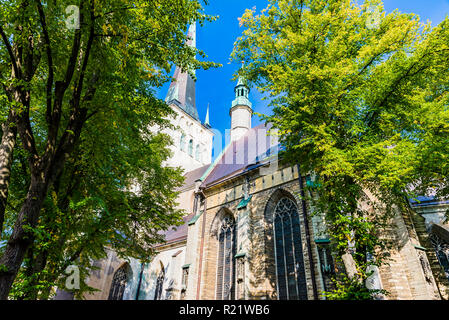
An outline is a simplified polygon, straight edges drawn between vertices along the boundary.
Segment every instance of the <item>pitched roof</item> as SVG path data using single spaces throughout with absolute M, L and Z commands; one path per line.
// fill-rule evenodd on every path
M 184 217 L 183 220 L 184 223 L 180 226 L 176 227 L 172 227 L 169 229 L 164 233 L 165 237 L 165 242 L 159 245 L 165 245 L 184 240 L 187 238 L 188 228 L 188 222 L 193 218 L 194 214 L 195 213 L 193 213 L 189 215 Z
M 181 241 L 187 238 L 188 226 L 189 221 L 196 215 L 192 213 L 183 218 L 184 223 L 180 226 L 171 228 L 164 232 L 166 242 L 159 245 L 163 245 Z M 184 176 L 185 180 L 183 186 L 179 190 L 185 189 L 190 187 L 194 185 L 197 180 L 201 178 L 204 173 L 209 167 L 211 165 L 206 165 L 186 173 Z
M 266 158 L 274 154 L 278 151 L 278 145 L 276 140 L 273 141 L 267 132 L 272 128 L 271 124 L 262 124 L 251 129 L 242 137 L 238 140 L 231 143 L 216 160 L 213 164 L 204 166 L 186 173 L 184 183 L 181 189 L 184 189 L 193 186 L 197 180 L 203 177 L 205 179 L 202 185 L 206 187 L 235 176 L 239 174 L 257 167 L 260 163 L 264 163 Z M 180 226 L 171 228 L 165 232 L 165 236 L 166 242 L 160 245 L 169 244 L 187 239 L 188 225 L 189 221 L 196 215 L 192 213 L 183 218 L 184 223 Z M 208 169 L 211 172 L 207 173 Z
M 196 107 L 195 96 L 195 82 L 189 74 L 185 72 L 182 72 L 180 68 L 177 66 L 174 75 L 174 79 L 171 84 L 168 91 L 166 99 L 165 99 L 168 104 L 173 104 L 177 106 L 193 118 L 199 122 L 199 117 L 198 112 Z
M 184 182 L 181 188 L 177 189 L 180 190 L 185 189 L 190 187 L 194 185 L 197 180 L 201 178 L 204 173 L 210 166 L 210 164 L 204 166 L 191 171 L 184 174 Z
M 251 167 L 260 163 L 267 157 L 277 152 L 278 143 L 271 138 L 268 133 L 272 126 L 271 124 L 262 124 L 251 129 L 242 137 L 238 140 L 233 142 L 227 147 L 214 167 L 203 183 L 203 186 L 207 187 L 223 180 L 228 179 L 245 171 Z
M 449 204 L 449 199 L 438 199 L 434 196 L 417 196 L 417 197 L 409 199 L 409 201 L 412 207 L 422 207 L 434 205 L 438 205 Z

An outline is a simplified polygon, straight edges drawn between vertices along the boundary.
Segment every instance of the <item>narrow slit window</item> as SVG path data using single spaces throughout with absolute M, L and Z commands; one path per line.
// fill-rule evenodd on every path
M 193 156 L 193 140 L 191 140 L 189 141 L 188 150 L 188 154 L 191 156 Z

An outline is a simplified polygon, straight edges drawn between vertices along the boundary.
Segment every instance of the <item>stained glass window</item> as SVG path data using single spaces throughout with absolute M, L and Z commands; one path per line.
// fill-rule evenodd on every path
M 278 298 L 281 300 L 290 300 L 307 299 L 307 294 L 304 267 L 299 217 L 298 210 L 295 203 L 290 199 L 285 197 L 280 200 L 275 207 L 274 216 L 274 239 Z
M 234 219 L 230 217 L 224 218 L 220 229 L 218 238 L 219 242 L 217 270 L 217 277 L 216 296 L 218 300 L 231 300 L 235 299 L 235 266 L 236 244 L 237 241 L 236 236 L 236 225 Z
M 443 268 L 445 272 L 447 278 L 449 279 L 449 244 L 444 241 L 438 236 L 436 234 L 432 233 L 430 236 L 431 243 L 432 243 L 435 249 L 438 260 L 440 264 Z
M 121 300 L 123 299 L 123 295 L 128 279 L 127 273 L 128 267 L 129 266 L 125 264 L 125 265 L 119 268 L 114 274 L 109 295 L 108 300 Z

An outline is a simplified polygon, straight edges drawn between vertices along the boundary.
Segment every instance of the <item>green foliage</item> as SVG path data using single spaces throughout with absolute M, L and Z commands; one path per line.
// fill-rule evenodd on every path
M 379 295 L 389 295 L 385 290 L 373 290 L 366 288 L 363 282 L 357 281 L 355 279 L 351 280 L 346 277 L 339 281 L 335 281 L 335 288 L 333 291 L 325 293 L 325 297 L 329 300 L 371 300 L 375 299 Z
M 270 0 L 267 8 L 256 14 L 255 10 L 246 10 L 240 21 L 245 29 L 235 44 L 233 60 L 246 62 L 241 74 L 260 89 L 270 95 L 273 114 L 262 116 L 279 130 L 281 141 L 286 147 L 285 158 L 293 163 L 300 163 L 304 172 L 315 172 L 319 177 L 318 199 L 314 204 L 316 210 L 325 214 L 329 233 L 332 238 L 336 256 L 350 252 L 353 256 L 359 273 L 364 275 L 367 263 L 367 254 L 374 254 L 374 263 L 381 264 L 386 262 L 388 242 L 381 235 L 396 210 L 407 210 L 406 198 L 434 189 L 440 197 L 448 195 L 449 89 L 449 18 L 433 28 L 421 23 L 416 14 L 402 14 L 398 10 L 386 15 L 381 1 L 367 0 L 362 3 L 346 0 Z M 338 296 L 345 297 L 344 290 L 348 290 L 347 297 L 363 297 L 348 292 L 362 290 L 362 286 L 342 282 L 337 286 Z
M 74 292 L 78 299 L 91 290 L 84 281 L 94 268 L 91 261 L 105 257 L 105 247 L 112 248 L 121 257 L 132 257 L 145 261 L 153 254 L 152 246 L 163 241 L 161 231 L 180 224 L 184 213 L 177 209 L 176 190 L 183 182 L 181 169 L 162 166 L 170 155 L 169 146 L 172 142 L 160 129 L 172 126 L 167 118 L 175 113 L 164 102 L 155 97 L 155 88 L 160 87 L 171 78 L 169 73 L 174 64 L 190 72 L 219 66 L 215 63 L 199 60 L 195 57 L 205 58 L 204 52 L 186 45 L 188 26 L 195 21 L 202 25 L 217 18 L 205 15 L 201 0 L 166 0 L 129 2 L 118 0 L 55 1 L 26 1 L 18 0 L 2 2 L 0 10 L 0 25 L 8 41 L 0 41 L 0 81 L 4 88 L 24 90 L 29 93 L 30 106 L 19 102 L 6 91 L 0 93 L 0 119 L 5 120 L 12 107 L 21 117 L 20 121 L 29 123 L 32 139 L 21 134 L 15 148 L 4 227 L 0 240 L 9 240 L 13 229 L 22 228 L 27 238 L 32 240 L 10 293 L 10 299 L 49 299 L 57 286 L 64 288 L 66 267 L 74 264 L 80 268 L 81 288 Z M 20 210 L 27 198 L 30 185 L 36 176 L 45 178 L 48 183 L 37 223 L 29 222 L 21 226 L 17 222 Z M 66 10 L 69 5 L 78 5 L 81 22 L 79 29 L 68 28 L 66 22 L 70 15 Z M 16 64 L 8 48 L 9 41 L 17 60 L 26 62 L 19 64 L 19 74 L 10 74 Z M 56 100 L 66 82 L 68 87 L 61 97 L 60 119 L 58 118 Z M 34 158 L 48 164 L 49 170 L 33 165 Z

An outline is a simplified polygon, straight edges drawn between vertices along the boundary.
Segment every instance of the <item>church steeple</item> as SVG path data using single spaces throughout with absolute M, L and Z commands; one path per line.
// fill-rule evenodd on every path
M 208 104 L 206 116 L 204 124 L 207 128 L 208 128 L 212 127 L 210 126 L 209 113 L 209 104 Z
M 234 90 L 235 94 L 235 98 L 232 103 L 230 111 L 231 119 L 231 141 L 237 140 L 247 132 L 251 127 L 251 119 L 253 111 L 252 108 L 252 104 L 249 100 L 249 94 L 250 90 L 244 78 L 241 75 L 238 79 L 237 85 Z
M 191 76 L 186 72 L 182 72 L 180 68 L 177 65 L 174 75 L 174 79 L 170 86 L 165 100 L 168 104 L 172 104 L 177 106 L 195 119 L 199 121 L 199 117 L 198 112 L 196 107 L 195 94 L 195 82 Z M 190 25 L 188 32 L 188 37 L 187 44 L 192 47 L 196 47 L 196 22 Z
M 237 84 L 234 90 L 235 94 L 235 99 L 232 104 L 233 108 L 236 105 L 244 105 L 250 107 L 248 108 L 252 108 L 252 104 L 249 100 L 249 94 L 250 90 L 248 86 L 247 85 L 246 80 L 241 76 L 239 76 Z

